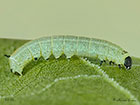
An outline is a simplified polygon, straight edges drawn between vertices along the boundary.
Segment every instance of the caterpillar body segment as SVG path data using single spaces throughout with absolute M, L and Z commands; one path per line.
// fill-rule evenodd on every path
M 122 65 L 126 67 L 126 69 L 130 69 L 132 64 L 132 62 L 131 58 L 127 52 L 120 47 L 110 42 L 103 40 L 92 38 L 83 37 L 75 36 L 52 36 L 50 37 L 45 37 L 34 40 L 27 43 L 22 46 L 15 51 L 9 58 L 10 68 L 11 68 L 13 73 L 18 72 L 21 76 L 22 74 L 23 69 L 31 60 L 35 60 L 42 56 L 44 59 L 48 59 L 51 54 L 52 54 L 56 57 L 54 58 L 58 58 L 63 54 L 65 54 L 68 59 L 74 55 L 81 56 L 95 57 L 96 56 L 102 61 L 108 60 L 114 62 L 119 65 Z
M 65 54 L 67 58 L 71 58 L 74 54 L 77 55 L 77 53 L 78 41 L 79 37 L 67 36 L 68 37 L 64 36 L 64 54 Z
M 53 38 L 52 36 L 52 51 L 51 49 L 53 56 L 54 54 L 55 58 L 59 58 L 62 54 L 64 51 L 64 40 L 63 36 L 58 37 L 59 36 L 57 36 Z

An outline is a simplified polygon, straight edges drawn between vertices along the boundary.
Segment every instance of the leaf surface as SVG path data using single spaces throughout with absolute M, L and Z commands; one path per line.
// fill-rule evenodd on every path
M 70 59 L 67 59 L 63 54 L 59 59 L 55 59 L 52 54 L 49 60 L 45 61 L 42 57 L 37 61 L 29 63 L 24 69 L 23 76 L 21 77 L 15 74 L 11 73 L 8 60 L 4 55 L 5 54 L 11 55 L 15 50 L 22 45 L 28 41 L 18 40 L 0 39 L 0 105 L 29 105 L 33 104 L 34 105 L 42 105 L 46 104 L 51 105 L 93 105 L 91 104 L 100 105 L 138 105 L 140 102 L 140 59 L 133 57 L 133 65 L 132 69 L 128 71 L 124 69 L 120 69 L 115 65 L 111 65 L 105 64 L 100 68 L 92 66 L 95 65 L 99 65 L 99 60 L 92 58 L 88 58 L 91 63 L 82 60 L 78 57 L 74 56 Z M 131 99 L 132 96 L 135 99 Z

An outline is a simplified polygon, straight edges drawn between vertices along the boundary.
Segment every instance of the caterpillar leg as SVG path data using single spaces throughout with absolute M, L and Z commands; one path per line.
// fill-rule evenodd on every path
M 67 61 L 70 61 L 71 58 L 67 58 Z
M 119 63 L 118 65 L 119 69 L 121 69 L 121 65 Z
M 111 61 L 110 60 L 109 65 L 114 64 L 114 63 L 115 62 Z
M 50 59 L 48 58 L 45 59 L 46 61 Z
M 104 63 L 102 62 L 107 62 L 105 60 L 101 60 L 100 62 L 100 66 Z

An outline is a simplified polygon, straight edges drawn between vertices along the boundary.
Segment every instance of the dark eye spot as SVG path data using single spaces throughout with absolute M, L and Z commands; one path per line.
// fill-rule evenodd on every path
M 34 58 L 36 60 L 39 58 Z

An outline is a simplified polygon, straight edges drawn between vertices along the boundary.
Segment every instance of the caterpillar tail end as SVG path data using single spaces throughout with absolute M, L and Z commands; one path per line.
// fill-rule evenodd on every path
M 22 76 L 22 69 L 11 69 L 11 72 L 15 74 L 19 74 L 17 75 Z
M 10 59 L 9 58 L 10 68 L 10 69 L 12 73 L 16 73 L 21 76 L 22 76 L 22 72 L 23 70 L 17 63 L 16 64 L 14 60 Z

